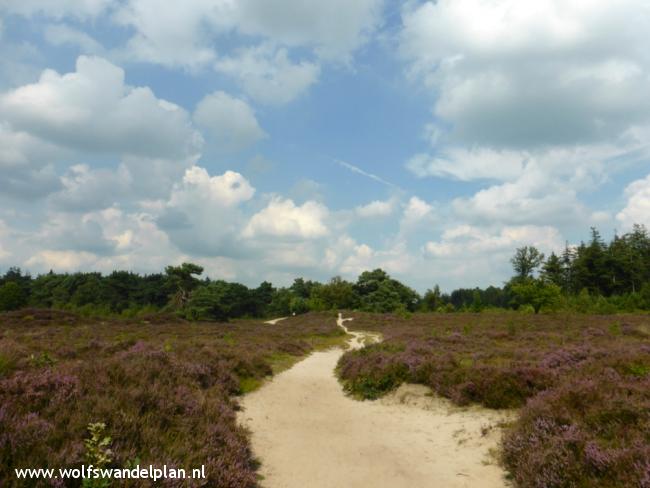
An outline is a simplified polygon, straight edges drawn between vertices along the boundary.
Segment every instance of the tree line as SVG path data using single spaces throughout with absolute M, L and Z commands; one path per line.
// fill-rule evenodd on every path
M 163 273 L 141 275 L 128 271 L 115 271 L 107 275 L 95 272 L 61 273 L 50 272 L 33 277 L 17 268 L 10 268 L 0 278 L 0 312 L 28 307 L 67 309 L 89 315 L 110 315 L 133 316 L 157 312 L 173 312 L 192 320 L 226 320 L 239 317 L 265 317 L 334 309 L 354 309 L 381 313 L 388 312 L 409 313 L 417 311 L 480 311 L 492 308 L 505 309 L 509 308 L 534 311 L 564 309 L 582 312 L 611 313 L 619 311 L 650 310 L 650 238 L 645 227 L 636 224 L 633 230 L 606 243 L 596 229 L 592 228 L 590 240 L 574 247 L 566 246 L 560 256 L 552 252 L 547 258 L 533 246 L 518 248 L 512 260 L 514 276 L 501 287 L 461 288 L 443 294 L 437 284 L 422 295 L 380 269 L 362 272 L 355 282 L 335 277 L 325 283 L 296 278 L 291 286 L 277 288 L 265 281 L 253 289 L 242 284 L 202 278 L 203 267 L 190 263 L 167 267 Z

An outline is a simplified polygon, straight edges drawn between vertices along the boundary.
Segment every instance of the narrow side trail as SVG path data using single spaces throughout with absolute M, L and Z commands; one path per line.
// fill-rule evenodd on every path
M 264 322 L 265 324 L 274 325 L 275 325 L 282 321 L 287 319 L 289 317 L 280 317 L 282 318 L 278 318 L 270 320 Z
M 490 458 L 489 449 L 496 447 L 499 437 L 498 428 L 490 428 L 504 418 L 504 414 L 479 408 L 460 409 L 443 400 L 426 395 L 428 389 L 408 384 L 383 399 L 374 402 L 354 400 L 346 396 L 333 371 L 344 350 L 337 348 L 327 351 L 314 353 L 261 388 L 243 398 L 239 421 L 252 432 L 253 451 L 261 462 L 262 486 L 269 488 L 323 488 L 327 487 L 446 488 L 494 488 L 508 486 L 503 479 L 504 472 Z M 339 314 L 338 325 L 351 335 L 349 347 L 361 348 L 365 341 L 378 341 L 378 335 L 348 331 L 343 322 L 348 321 Z

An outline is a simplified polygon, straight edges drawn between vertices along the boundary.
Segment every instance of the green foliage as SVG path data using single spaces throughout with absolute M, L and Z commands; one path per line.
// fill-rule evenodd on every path
M 51 357 L 49 353 L 44 351 L 37 355 L 33 354 L 29 355 L 29 364 L 34 367 L 40 368 L 50 366 L 55 364 L 55 359 Z
M 11 358 L 3 354 L 0 354 L 0 377 L 7 375 L 13 370 L 15 365 L 15 361 Z
M 544 259 L 544 254 L 540 253 L 534 246 L 526 246 L 517 249 L 515 254 L 511 260 L 514 269 L 517 277 L 523 279 L 531 277 L 533 273 L 542 263 Z
M 390 277 L 386 272 L 381 269 L 376 269 L 372 271 L 365 271 L 359 276 L 354 288 L 359 298 L 360 305 L 360 309 L 364 311 L 384 313 L 387 312 L 393 312 L 404 309 L 406 311 L 413 312 L 417 307 L 419 297 L 416 292 L 398 281 Z
M 167 284 L 172 291 L 174 303 L 181 307 L 187 304 L 190 298 L 190 294 L 199 284 L 199 280 L 194 275 L 201 275 L 203 271 L 203 267 L 192 263 L 183 263 L 179 266 L 167 266 L 165 272 L 167 279 Z
M 433 289 L 428 289 L 422 298 L 420 307 L 422 311 L 436 311 L 442 304 L 442 295 L 439 286 L 436 284 Z
M 565 282 L 565 276 L 562 261 L 555 253 L 552 253 L 543 265 L 541 275 L 544 280 L 561 288 Z
M 111 437 L 105 434 L 106 427 L 105 423 L 98 422 L 88 424 L 88 431 L 90 434 L 90 438 L 84 440 L 84 444 L 86 449 L 85 455 L 87 464 L 99 469 L 106 468 L 112 461 L 113 452 L 110 448 L 112 441 Z M 111 480 L 107 478 L 84 478 L 82 485 L 85 488 L 106 488 L 111 486 Z
M 334 277 L 326 284 L 318 286 L 312 289 L 311 301 L 314 306 L 321 310 L 344 309 L 353 309 L 357 307 L 358 303 L 358 296 L 352 284 L 340 277 Z
M 547 283 L 541 279 L 527 278 L 522 280 L 517 280 L 511 284 L 511 289 L 516 301 L 520 305 L 531 305 L 536 315 L 544 307 L 552 308 L 557 305 L 561 294 L 561 289 L 556 285 L 551 283 Z
M 0 311 L 7 311 L 16 310 L 26 305 L 27 301 L 27 297 L 24 291 L 17 282 L 5 282 L 0 288 Z
M 220 281 L 197 288 L 192 294 L 184 310 L 184 317 L 190 320 L 202 320 L 225 321 L 229 318 L 231 313 L 232 303 L 229 299 L 228 287 L 226 283 Z

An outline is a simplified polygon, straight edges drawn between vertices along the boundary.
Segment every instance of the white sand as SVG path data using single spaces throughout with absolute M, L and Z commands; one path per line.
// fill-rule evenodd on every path
M 279 322 L 284 320 L 288 318 L 289 317 L 280 317 L 282 318 L 277 318 L 272 320 L 266 321 L 263 323 L 271 325 L 275 325 Z
M 406 385 L 377 402 L 357 401 L 345 396 L 333 372 L 342 350 L 333 350 L 315 353 L 278 376 L 258 390 L 243 398 L 240 422 L 251 430 L 253 450 L 261 461 L 262 485 L 269 488 L 370 487 L 410 488 L 427 487 L 454 488 L 458 487 L 487 488 L 508 486 L 503 477 L 504 473 L 495 463 L 488 451 L 497 446 L 500 433 L 495 424 L 506 418 L 508 414 L 477 408 L 461 409 L 442 399 L 432 397 L 424 386 Z M 366 334 L 354 332 L 350 342 L 356 348 L 367 338 Z M 484 427 L 490 428 L 486 436 L 481 434 Z M 339 325 L 344 328 L 343 319 L 339 316 Z

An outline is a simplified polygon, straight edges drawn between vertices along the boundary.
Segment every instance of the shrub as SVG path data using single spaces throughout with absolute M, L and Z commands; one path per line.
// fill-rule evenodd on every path
M 575 486 L 604 487 L 646 487 L 650 454 L 648 434 L 650 430 L 650 384 L 647 380 L 629 379 L 611 374 L 590 379 L 575 379 L 537 396 L 528 403 L 515 426 L 506 436 L 503 443 L 503 459 L 519 487 L 554 488 Z
M 17 282 L 8 282 L 0 286 L 0 312 L 5 311 L 10 311 L 19 309 L 27 304 L 27 295 Z

